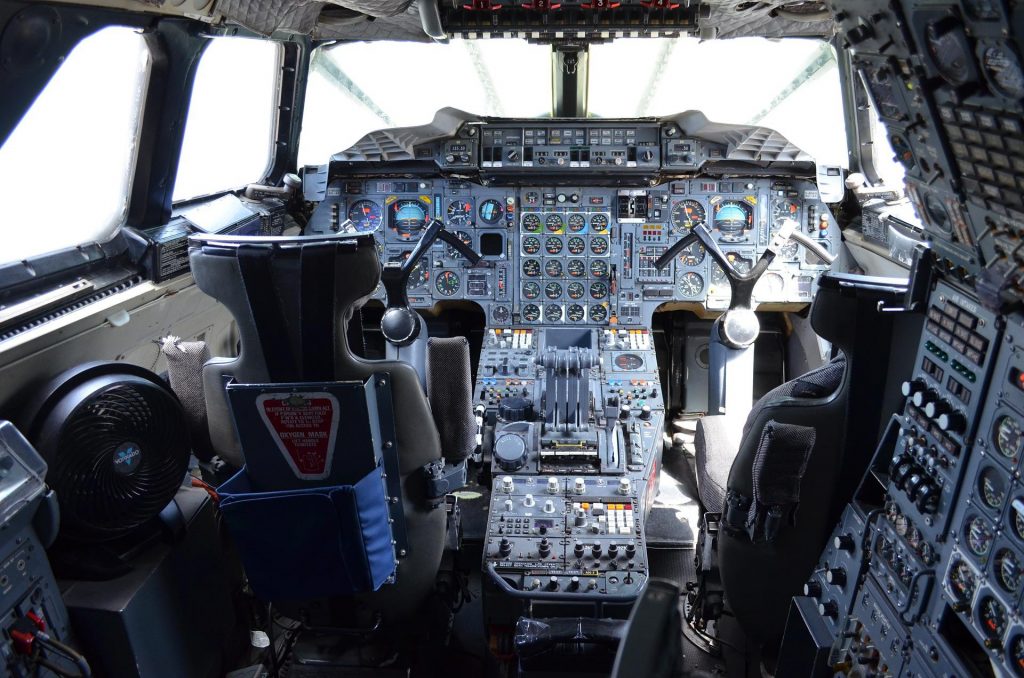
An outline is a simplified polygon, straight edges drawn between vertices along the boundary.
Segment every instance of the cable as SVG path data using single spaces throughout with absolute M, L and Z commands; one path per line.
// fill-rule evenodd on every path
M 36 642 L 46 647 L 53 652 L 62 656 L 74 663 L 79 672 L 80 678 L 92 678 L 91 669 L 86 658 L 72 648 L 65 644 L 52 638 L 46 633 L 38 630 L 35 634 Z M 59 675 L 71 675 L 63 673 Z

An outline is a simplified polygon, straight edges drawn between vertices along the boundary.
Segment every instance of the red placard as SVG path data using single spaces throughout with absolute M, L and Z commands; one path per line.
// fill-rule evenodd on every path
M 303 479 L 322 479 L 328 477 L 331 470 L 339 420 L 339 408 L 337 399 L 332 394 L 325 392 L 262 393 L 255 401 L 261 418 L 295 475 Z

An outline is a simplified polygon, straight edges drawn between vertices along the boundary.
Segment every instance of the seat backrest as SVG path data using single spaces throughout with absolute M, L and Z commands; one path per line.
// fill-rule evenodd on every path
M 776 647 L 783 631 L 790 598 L 801 591 L 843 507 L 848 503 L 868 463 L 877 436 L 882 404 L 877 395 L 883 390 L 888 370 L 885 352 L 893 328 L 890 315 L 879 312 L 879 301 L 891 305 L 900 303 L 905 288 L 896 281 L 844 276 L 823 276 L 810 316 L 816 334 L 832 342 L 840 352 L 835 360 L 766 394 L 754 407 L 745 424 L 740 447 L 729 474 L 718 554 L 722 580 L 729 606 L 749 636 L 763 643 L 769 653 Z M 792 525 L 785 522 L 769 541 L 757 541 L 742 526 L 753 522 L 739 506 L 755 497 L 755 477 L 762 472 L 765 456 L 758 454 L 767 427 L 794 425 L 806 429 L 786 429 L 788 434 L 807 436 L 794 444 L 809 448 L 798 485 L 799 496 Z
M 395 586 L 384 587 L 363 601 L 386 617 L 406 616 L 431 592 L 444 544 L 445 512 L 427 501 L 419 470 L 442 457 L 439 436 L 417 373 L 404 362 L 367 360 L 355 355 L 349 347 L 348 322 L 375 290 L 380 278 L 380 265 L 373 237 L 331 236 L 318 237 L 266 238 L 195 236 L 190 240 L 190 262 L 198 287 L 227 307 L 238 325 L 240 352 L 236 358 L 213 360 L 204 368 L 204 382 L 213 443 L 221 456 L 240 467 L 244 461 L 232 425 L 225 388 L 229 378 L 244 384 L 311 382 L 365 382 L 380 373 L 388 374 L 395 418 L 395 441 L 408 539 L 408 551 L 400 556 Z

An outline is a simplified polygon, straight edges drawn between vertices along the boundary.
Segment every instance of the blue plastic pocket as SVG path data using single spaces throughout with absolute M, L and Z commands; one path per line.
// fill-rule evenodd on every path
M 382 467 L 377 467 L 353 485 L 266 492 L 254 492 L 245 468 L 219 487 L 221 513 L 238 550 L 253 592 L 263 600 L 300 600 L 328 596 L 358 594 L 377 590 L 396 572 L 395 555 Z

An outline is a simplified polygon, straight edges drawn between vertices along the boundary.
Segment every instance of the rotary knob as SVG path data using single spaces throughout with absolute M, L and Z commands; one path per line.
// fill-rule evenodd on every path
M 803 594 L 806 596 L 817 599 L 821 596 L 822 591 L 820 583 L 812 580 L 805 584 L 803 588 Z
M 512 472 L 519 470 L 525 465 L 527 457 L 527 448 L 526 443 L 520 436 L 512 434 L 503 434 L 495 441 L 493 451 L 495 461 L 502 470 Z
M 534 414 L 533 407 L 533 402 L 531 399 L 514 396 L 501 399 L 499 406 L 498 416 L 504 421 L 509 422 L 522 421 L 532 419 Z
M 904 381 L 901 386 L 901 392 L 906 397 L 911 397 L 925 390 L 926 386 L 925 382 L 919 378 L 911 381 Z

